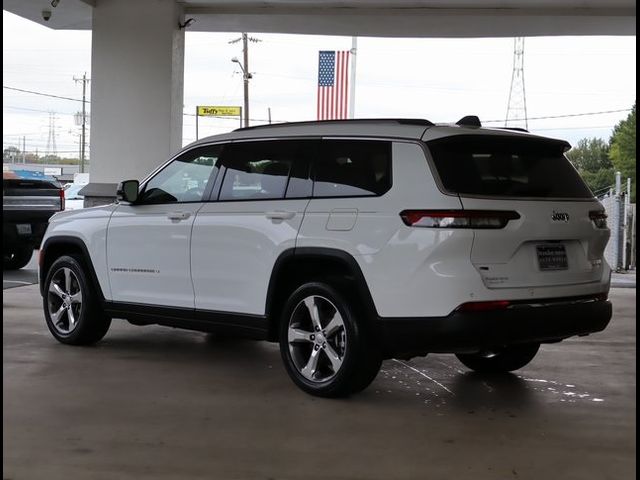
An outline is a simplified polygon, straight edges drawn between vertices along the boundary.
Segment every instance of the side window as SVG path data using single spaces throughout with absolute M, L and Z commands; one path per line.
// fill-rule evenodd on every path
M 315 173 L 314 178 L 313 197 L 322 197 L 380 196 L 391 188 L 391 142 L 385 141 L 357 140 L 323 140 L 320 157 L 316 162 L 314 169 Z
M 260 200 L 281 199 L 296 196 L 303 190 L 299 183 L 304 184 L 305 178 L 308 183 L 307 166 L 309 162 L 307 156 L 312 149 L 304 148 L 304 141 L 290 140 L 240 142 L 229 145 L 225 150 L 222 162 L 226 170 L 220 193 L 219 200 Z M 307 197 L 310 192 L 310 185 L 308 185 Z
M 138 203 L 149 204 L 179 203 L 186 202 L 199 202 L 204 200 L 204 195 L 210 181 L 213 182 L 218 169 L 218 160 L 223 146 L 217 146 L 201 147 L 185 153 L 169 164 L 148 181 Z

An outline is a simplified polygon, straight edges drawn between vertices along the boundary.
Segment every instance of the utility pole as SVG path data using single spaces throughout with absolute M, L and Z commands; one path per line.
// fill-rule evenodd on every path
M 80 172 L 84 174 L 85 166 L 85 162 L 86 130 L 86 86 L 90 79 L 88 79 L 85 72 L 82 78 L 78 78 L 74 77 L 75 83 L 82 82 L 82 111 L 81 122 L 82 131 L 81 136 L 80 159 Z
M 248 58 L 248 42 L 250 41 L 256 43 L 262 41 L 256 38 L 249 37 L 247 33 L 243 32 L 240 38 L 228 42 L 229 44 L 233 44 L 242 41 L 243 47 L 243 60 L 242 64 L 235 56 L 231 61 L 238 64 L 243 71 L 244 93 L 244 105 L 243 109 L 244 123 L 244 127 L 249 127 L 249 81 L 252 77 L 252 75 L 249 71 Z
M 26 139 L 24 135 L 22 138 L 22 163 L 25 164 L 26 164 L 26 143 Z
M 270 125 L 272 122 L 271 111 L 271 107 L 268 107 L 268 121 Z
M 242 33 L 243 50 L 244 88 L 244 127 L 249 127 L 249 80 L 251 77 L 249 73 L 248 58 L 248 38 L 247 33 Z

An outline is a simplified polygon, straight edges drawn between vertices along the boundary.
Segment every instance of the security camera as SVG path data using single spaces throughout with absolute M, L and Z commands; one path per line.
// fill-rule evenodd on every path
M 47 10 L 43 10 L 41 13 L 42 17 L 44 21 L 48 21 L 51 17 L 51 11 Z

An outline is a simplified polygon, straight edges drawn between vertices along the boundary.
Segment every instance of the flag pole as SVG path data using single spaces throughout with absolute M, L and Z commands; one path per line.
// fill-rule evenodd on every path
M 350 51 L 351 55 L 351 64 L 349 92 L 349 107 L 348 118 L 353 119 L 355 112 L 355 97 L 356 75 L 356 67 L 357 45 L 357 37 L 353 36 L 352 39 L 352 47 Z

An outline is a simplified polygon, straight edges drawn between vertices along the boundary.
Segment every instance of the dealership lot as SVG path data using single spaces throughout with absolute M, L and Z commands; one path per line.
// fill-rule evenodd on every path
M 3 450 L 4 478 L 381 478 L 630 478 L 635 471 L 635 362 L 636 330 L 635 289 L 612 289 L 615 317 L 604 333 L 545 346 L 531 364 L 516 375 L 489 377 L 467 372 L 452 355 L 433 355 L 408 361 L 388 360 L 370 389 L 347 400 L 323 400 L 303 394 L 287 379 L 276 345 L 256 342 L 220 340 L 207 335 L 158 327 L 137 327 L 116 320 L 106 338 L 96 348 L 70 347 L 56 343 L 44 325 L 37 285 L 5 290 L 3 304 Z

